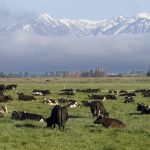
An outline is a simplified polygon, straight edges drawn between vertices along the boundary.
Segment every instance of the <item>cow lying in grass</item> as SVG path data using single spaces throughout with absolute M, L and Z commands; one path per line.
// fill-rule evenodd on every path
M 63 93 L 59 93 L 59 95 L 74 95 L 76 94 L 72 91 L 64 91 Z
M 38 96 L 44 96 L 52 93 L 48 90 L 41 90 L 35 89 L 31 92 L 35 95 Z
M 0 96 L 0 102 L 6 102 L 12 100 L 13 100 L 11 96 L 9 95 L 6 96 L 2 94 Z
M 41 115 L 30 113 L 22 111 L 13 111 L 11 117 L 12 119 L 21 120 L 32 120 L 42 122 L 44 122 L 44 117 Z
M 91 99 L 99 100 L 103 100 L 103 101 L 107 99 L 112 100 L 116 100 L 118 98 L 114 95 L 109 95 L 111 94 L 103 95 L 98 95 L 92 94 L 87 96 Z
M 15 84 L 11 84 L 6 86 L 6 90 L 13 90 L 17 88 L 17 85 Z
M 67 89 L 63 89 L 59 91 L 67 92 L 71 92 L 75 91 L 71 88 Z
M 35 97 L 30 95 L 26 95 L 23 93 L 17 93 L 18 95 L 19 100 L 28 101 L 36 100 L 36 98 Z
M 137 105 L 137 111 L 141 111 L 141 114 L 150 114 L 150 106 L 148 105 L 143 104 L 145 103 L 137 103 L 138 107 Z
M 126 96 L 124 102 L 125 103 L 130 103 L 136 101 L 132 98 L 134 97 L 128 96 Z
M 99 89 L 93 89 L 89 88 L 87 89 L 76 89 L 76 92 L 91 93 L 95 93 L 100 92 L 102 91 Z
M 59 131 L 60 130 L 62 126 L 63 130 L 64 130 L 65 126 L 65 123 L 68 119 L 68 111 L 66 107 L 62 107 L 58 105 L 57 105 L 55 106 L 54 107 L 51 112 L 51 116 L 50 117 L 45 119 L 45 120 L 47 123 L 47 127 L 52 127 L 53 126 L 54 128 L 56 123 L 59 127 Z
M 48 98 L 44 98 L 43 103 L 45 104 L 49 104 L 47 105 L 53 106 L 58 105 L 58 101 L 53 99 Z
M 95 119 L 94 124 L 102 124 L 104 127 L 109 128 L 107 127 L 118 128 L 124 128 L 125 126 L 125 124 L 121 121 L 116 119 L 110 118 L 106 118 L 101 115 L 99 116 L 98 116 L 96 120 Z

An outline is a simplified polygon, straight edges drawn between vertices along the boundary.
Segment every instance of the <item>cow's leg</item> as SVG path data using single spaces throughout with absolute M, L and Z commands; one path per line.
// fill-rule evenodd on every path
M 64 132 L 65 124 L 65 123 L 62 123 L 63 130 Z
M 61 128 L 61 124 L 58 124 L 59 128 L 60 131 Z
M 53 128 L 55 128 L 55 122 L 53 125 Z

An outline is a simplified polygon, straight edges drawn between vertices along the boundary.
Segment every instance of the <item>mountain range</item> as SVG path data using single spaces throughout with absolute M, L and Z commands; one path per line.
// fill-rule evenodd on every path
M 125 17 L 121 16 L 103 20 L 93 21 L 82 19 L 75 20 L 67 19 L 57 19 L 52 17 L 48 14 L 44 13 L 35 19 L 27 23 L 23 24 L 17 24 L 8 26 L 0 29 L 0 34 L 13 33 L 11 32 L 21 31 L 29 33 L 34 33 L 42 35 L 59 36 L 72 36 L 83 37 L 90 36 L 109 35 L 130 34 L 132 34 L 150 33 L 150 14 L 146 13 L 141 13 L 133 17 Z

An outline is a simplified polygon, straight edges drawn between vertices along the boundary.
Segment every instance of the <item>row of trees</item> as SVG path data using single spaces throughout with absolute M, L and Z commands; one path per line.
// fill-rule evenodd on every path
M 147 72 L 147 76 L 150 76 L 150 65 Z

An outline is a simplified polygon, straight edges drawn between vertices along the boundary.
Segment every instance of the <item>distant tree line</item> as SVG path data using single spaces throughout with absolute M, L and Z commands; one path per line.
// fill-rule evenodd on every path
M 147 76 L 150 76 L 150 65 L 149 68 L 147 72 Z

